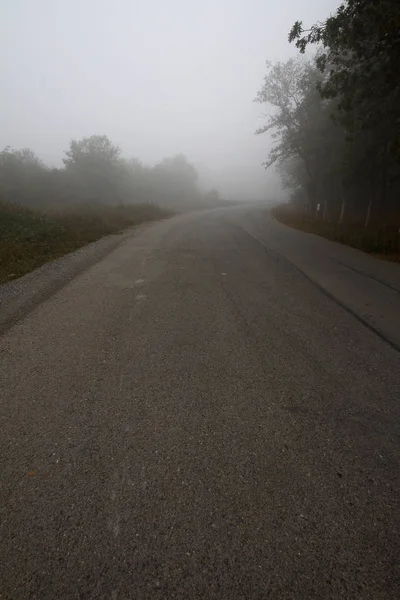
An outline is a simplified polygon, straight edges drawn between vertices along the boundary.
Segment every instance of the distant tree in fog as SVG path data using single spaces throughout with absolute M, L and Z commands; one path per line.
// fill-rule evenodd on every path
M 274 64 L 267 62 L 267 70 L 262 87 L 254 101 L 267 105 L 269 111 L 265 125 L 257 130 L 257 134 L 271 133 L 274 144 L 264 164 L 266 168 L 278 162 L 281 172 L 287 172 L 285 179 L 286 186 L 292 184 L 293 191 L 302 186 L 306 193 L 308 207 L 311 212 L 315 212 L 317 205 L 321 203 L 321 180 L 332 175 L 338 155 L 338 147 L 342 144 L 344 135 L 331 118 L 331 106 L 323 102 L 317 88 L 322 76 L 313 62 L 299 58 Z
M 155 165 L 153 169 L 152 177 L 157 188 L 160 192 L 163 191 L 166 196 L 177 201 L 186 201 L 191 202 L 197 199 L 199 193 L 197 187 L 198 175 L 195 168 L 191 165 L 182 153 L 173 157 L 165 158 L 162 162 Z
M 66 157 L 62 160 L 66 168 L 75 168 L 84 170 L 93 167 L 113 166 L 117 163 L 121 153 L 121 149 L 117 146 L 113 145 L 109 138 L 105 135 L 91 135 L 93 136 L 83 138 L 79 141 L 75 140 L 71 141 L 69 150 L 65 151 Z
M 58 169 L 48 169 L 31 149 L 15 150 L 7 148 L 0 153 L 0 199 L 8 200 L 25 204 L 47 206 L 51 204 L 98 202 L 105 204 L 136 203 L 148 202 L 167 205 L 177 208 L 189 207 L 204 202 L 204 195 L 198 189 L 198 176 L 196 170 L 182 153 L 165 159 L 153 167 L 144 166 L 137 158 L 124 159 L 121 155 L 121 149 L 117 146 L 105 135 L 94 135 L 80 140 L 72 140 L 63 160 L 64 168 Z M 219 201 L 218 193 L 214 192 L 207 196 L 207 203 Z
M 75 188 L 75 195 L 82 200 L 92 202 L 119 203 L 123 201 L 119 194 L 120 159 L 121 149 L 113 144 L 106 135 L 93 135 L 79 140 L 72 140 L 63 160 L 67 174 L 70 173 L 70 181 Z
M 6 147 L 0 154 L 0 199 L 19 202 L 27 203 L 31 197 L 34 201 L 38 201 L 44 190 L 44 182 L 47 178 L 49 171 L 33 151 L 28 148 L 17 150 Z

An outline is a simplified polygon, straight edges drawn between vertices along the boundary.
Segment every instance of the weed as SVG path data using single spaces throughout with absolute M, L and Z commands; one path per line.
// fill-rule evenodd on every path
M 170 214 L 153 204 L 144 204 L 111 206 L 99 205 L 71 205 L 43 210 L 31 209 L 14 204 L 0 201 L 0 282 L 4 282 L 20 276 L 40 266 L 46 262 L 73 251 L 106 235 L 118 232 L 131 226 L 161 218 Z

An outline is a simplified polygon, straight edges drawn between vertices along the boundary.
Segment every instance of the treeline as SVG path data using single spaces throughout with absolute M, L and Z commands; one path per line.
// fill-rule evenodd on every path
M 166 159 L 152 167 L 144 166 L 137 158 L 127 159 L 122 157 L 121 149 L 112 143 L 106 135 L 94 135 L 80 140 L 72 140 L 63 160 L 63 168 L 48 168 L 31 149 L 14 150 L 9 147 L 0 152 L 0 200 L 33 207 L 99 203 L 105 205 L 114 205 L 138 203 L 151 203 L 174 208 L 181 208 L 205 204 L 216 204 L 220 200 L 217 190 L 204 193 L 199 189 L 197 172 L 182 154 Z
M 358 223 L 366 227 L 384 226 L 399 229 L 400 221 L 400 2 L 396 0 L 345 0 L 334 14 L 323 23 L 318 23 L 305 31 L 301 22 L 296 22 L 289 35 L 289 41 L 294 42 L 301 53 L 297 58 L 275 64 L 267 63 L 267 73 L 256 100 L 273 108 L 266 123 L 257 133 L 271 132 L 275 143 L 265 163 L 266 167 L 276 164 L 280 172 L 283 184 L 290 193 L 292 204 L 310 217 L 341 224 Z M 312 59 L 302 56 L 309 45 L 316 45 L 317 51 Z

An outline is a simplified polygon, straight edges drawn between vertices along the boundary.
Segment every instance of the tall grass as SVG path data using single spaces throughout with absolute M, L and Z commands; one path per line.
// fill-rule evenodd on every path
M 388 225 L 377 225 L 372 223 L 369 227 L 365 227 L 363 223 L 338 223 L 325 221 L 311 218 L 303 214 L 290 204 L 285 204 L 272 208 L 272 214 L 277 220 L 287 225 L 307 232 L 316 234 L 341 243 L 361 250 L 367 253 L 372 253 L 391 260 L 400 261 L 400 243 L 399 226 L 395 223 Z
M 61 208 L 44 210 L 30 209 L 14 204 L 0 201 L 0 283 L 20 276 L 49 261 L 79 248 L 108 234 L 115 233 L 134 225 L 168 216 L 168 212 L 152 204 L 144 204 L 112 206 L 96 205 L 68 205 Z

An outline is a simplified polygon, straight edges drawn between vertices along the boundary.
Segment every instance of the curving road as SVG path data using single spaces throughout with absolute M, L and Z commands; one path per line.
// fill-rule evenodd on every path
M 339 598 L 390 599 L 400 598 L 400 268 L 323 239 L 286 228 L 272 220 L 261 207 L 240 207 L 189 214 L 140 228 L 122 236 L 67 257 L 1 289 L 0 325 L 1 387 L 0 600 L 257 599 Z

